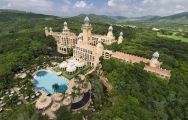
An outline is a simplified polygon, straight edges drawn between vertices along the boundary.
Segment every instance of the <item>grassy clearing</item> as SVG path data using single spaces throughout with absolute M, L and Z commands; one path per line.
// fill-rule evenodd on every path
M 173 35 L 162 35 L 162 34 L 158 32 L 157 35 L 157 36 L 161 37 L 165 37 L 170 38 L 175 40 L 179 40 L 183 42 L 187 42 L 188 44 L 188 38 L 185 38 L 181 36 L 176 36 L 176 32 L 173 33 Z

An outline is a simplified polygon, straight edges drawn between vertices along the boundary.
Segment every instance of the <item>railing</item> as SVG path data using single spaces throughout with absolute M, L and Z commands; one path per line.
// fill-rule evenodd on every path
M 43 87 L 35 87 L 36 90 L 40 91 L 40 90 L 48 94 L 50 93 Z
M 72 103 L 71 108 L 73 110 L 79 110 L 83 108 L 86 104 L 88 104 L 89 101 L 91 97 L 91 95 L 90 91 L 89 91 L 85 93 L 83 99 L 78 102 L 74 103 Z

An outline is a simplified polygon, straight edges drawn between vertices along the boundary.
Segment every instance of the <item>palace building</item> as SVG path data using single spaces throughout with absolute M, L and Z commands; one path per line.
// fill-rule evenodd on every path
M 66 54 L 68 53 L 69 49 L 73 49 L 73 60 L 80 64 L 80 63 L 91 66 L 94 68 L 96 68 L 100 62 L 100 57 L 102 57 L 105 59 L 116 58 L 126 62 L 134 63 L 138 63 L 142 62 L 146 64 L 144 68 L 147 72 L 151 72 L 156 74 L 164 78 L 170 78 L 171 76 L 171 72 L 172 71 L 161 68 L 162 63 L 158 61 L 159 55 L 158 51 L 154 53 L 151 60 L 144 58 L 132 55 L 126 53 L 118 52 L 119 51 L 114 52 L 109 50 L 104 50 L 103 44 L 110 45 L 113 43 L 121 44 L 123 41 L 123 34 L 121 31 L 117 40 L 116 40 L 114 35 L 113 34 L 113 27 L 111 26 L 109 27 L 107 35 L 101 36 L 103 35 L 98 35 L 92 34 L 93 27 L 92 26 L 88 17 L 85 17 L 84 22 L 84 23 L 81 27 L 82 32 L 77 36 L 75 33 L 70 32 L 70 31 L 66 22 L 64 22 L 64 26 L 62 32 L 53 32 L 51 26 L 49 29 L 45 26 L 45 32 L 46 36 L 53 36 L 57 42 L 57 50 L 59 53 Z M 76 69 L 75 67 L 68 67 L 72 69 L 69 70 L 67 67 L 68 72 Z
M 110 45 L 115 42 L 119 43 L 120 45 L 123 41 L 123 34 L 121 31 L 118 40 L 115 40 L 115 36 L 113 34 L 113 27 L 111 26 L 109 27 L 107 35 L 104 36 L 100 35 L 93 35 L 92 32 L 93 28 L 88 17 L 86 16 L 84 20 L 84 23 L 81 28 L 82 31 L 83 32 L 78 35 L 80 36 L 76 36 L 76 34 L 71 32 L 70 31 L 68 27 L 67 22 L 64 22 L 64 26 L 62 32 L 53 32 L 51 27 L 48 29 L 49 28 L 45 27 L 45 35 L 48 36 L 53 36 L 55 39 L 57 43 L 57 51 L 60 53 L 64 54 L 68 54 L 69 49 L 73 49 L 73 56 L 76 60 L 81 61 L 85 61 L 87 65 L 89 65 L 93 67 L 96 67 L 99 63 L 100 62 L 99 60 L 103 55 L 104 48 L 102 44 Z
M 80 33 L 77 39 L 78 40 L 76 45 L 74 49 L 73 50 L 73 56 L 76 60 L 81 61 L 85 61 L 87 65 L 89 65 L 93 67 L 97 67 L 98 63 L 99 65 L 100 59 L 99 61 L 100 57 L 104 54 L 103 53 L 104 48 L 101 42 L 101 38 L 98 38 L 97 42 L 95 43 L 97 44 L 89 44 L 91 43 L 90 40 L 92 40 L 93 36 L 92 38 L 92 34 L 91 32 L 93 28 L 92 27 L 90 23 L 89 24 L 89 19 L 87 16 L 84 21 L 84 24 L 82 26 L 82 33 Z
M 77 42 L 77 37 L 75 33 L 70 32 L 70 29 L 68 27 L 67 22 L 64 22 L 64 26 L 62 32 L 53 32 L 51 27 L 50 27 L 49 31 L 47 27 L 45 27 L 45 34 L 46 36 L 50 36 L 50 35 L 54 37 L 57 43 L 57 51 L 62 54 L 68 54 L 68 50 L 74 48 Z
M 119 37 L 116 41 L 115 38 L 115 36 L 113 34 L 113 27 L 111 26 L 109 27 L 107 35 L 101 36 L 103 35 L 96 35 L 92 34 L 93 27 L 92 26 L 88 17 L 86 16 L 84 20 L 84 23 L 81 28 L 82 32 L 82 37 L 83 43 L 93 45 L 91 46 L 96 46 L 98 42 L 102 42 L 103 44 L 110 45 L 115 42 L 118 42 L 116 43 L 121 44 L 123 41 L 123 33 L 121 32 Z M 71 30 L 68 27 L 67 22 L 64 22 L 64 26 L 62 32 L 53 32 L 52 28 L 50 26 L 49 30 L 46 26 L 45 29 L 45 35 L 48 36 L 53 36 L 55 39 L 57 43 L 57 51 L 60 53 L 64 54 L 68 54 L 69 49 L 75 48 L 75 44 L 76 46 L 78 39 L 79 41 L 79 36 L 76 36 L 76 34 L 69 31 Z
M 97 67 L 98 63 L 99 65 L 100 60 L 99 60 L 100 58 L 103 54 L 104 47 L 103 46 L 101 43 L 102 42 L 98 42 L 96 46 L 93 46 L 84 42 L 84 40 L 82 40 L 82 37 L 84 36 L 80 35 L 80 37 L 76 46 L 73 51 L 73 57 L 77 59 L 75 60 L 82 61 L 86 61 L 86 64 L 94 67 Z

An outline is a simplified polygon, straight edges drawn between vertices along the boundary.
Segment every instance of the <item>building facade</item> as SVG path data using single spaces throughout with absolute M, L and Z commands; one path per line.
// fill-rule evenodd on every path
M 149 65 L 147 65 L 144 67 L 144 71 L 145 70 L 148 72 L 154 73 L 158 75 L 163 78 L 168 78 L 168 80 L 171 76 L 171 72 L 172 71 L 161 68 L 162 63 L 158 61 L 159 55 L 159 53 L 157 52 L 155 52 L 152 57 L 152 58 L 149 63 Z
M 99 65 L 100 59 L 100 58 L 103 54 L 104 48 L 100 40 L 100 38 L 97 42 L 96 45 L 94 45 L 90 44 L 90 41 L 92 37 L 91 33 L 92 27 L 90 23 L 89 24 L 89 19 L 87 16 L 84 21 L 84 24 L 82 26 L 82 33 L 79 34 L 77 43 L 74 49 L 73 50 L 73 56 L 76 60 L 81 61 L 85 61 L 86 64 L 91 66 L 93 67 L 97 67 L 98 63 Z
M 70 31 L 68 27 L 66 22 L 64 22 L 64 26 L 62 32 L 53 32 L 51 27 L 49 30 L 46 26 L 45 31 L 46 36 L 50 35 L 54 37 L 57 42 L 57 50 L 58 52 L 63 54 L 67 54 L 69 49 L 73 49 L 73 58 L 80 62 L 84 62 L 87 65 L 89 65 L 95 68 L 97 67 L 100 62 L 100 57 L 102 57 L 105 59 L 116 58 L 127 62 L 134 63 L 138 63 L 142 62 L 146 64 L 144 68 L 147 72 L 151 72 L 156 74 L 164 78 L 170 78 L 171 76 L 171 72 L 172 71 L 161 68 L 162 63 L 158 61 L 159 55 L 158 51 L 154 53 L 151 60 L 144 58 L 124 53 L 120 52 L 115 52 L 108 50 L 104 50 L 103 44 L 110 45 L 113 43 L 121 44 L 123 41 L 123 34 L 121 31 L 118 38 L 116 41 L 113 32 L 113 27 L 111 26 L 109 27 L 107 35 L 101 36 L 103 35 L 93 35 L 92 32 L 93 28 L 88 17 L 85 17 L 84 22 L 84 23 L 81 28 L 82 32 L 78 36 Z
M 66 22 L 64 22 L 64 26 L 62 32 L 53 32 L 52 28 L 50 26 L 49 30 L 46 26 L 45 29 L 45 35 L 48 36 L 53 36 L 55 39 L 57 43 L 57 51 L 60 53 L 64 54 L 68 54 L 69 49 L 73 49 L 73 56 L 76 60 L 81 61 L 85 61 L 86 64 L 96 68 L 100 61 L 99 59 L 103 56 L 104 49 L 103 44 L 110 45 L 113 43 L 117 42 L 118 44 L 122 43 L 123 39 L 123 33 L 121 32 L 119 37 L 118 40 L 115 40 L 115 36 L 113 34 L 113 27 L 111 26 L 109 27 L 107 35 L 101 36 L 103 35 L 93 35 L 92 32 L 93 28 L 88 17 L 85 17 L 84 22 L 84 23 L 81 27 L 82 33 L 79 34 L 79 36 L 76 36 L 76 34 L 71 32 L 70 31 Z
M 53 36 L 57 43 L 57 51 L 62 54 L 68 54 L 69 49 L 70 49 L 74 48 L 77 42 L 77 37 L 75 33 L 70 32 L 70 29 L 68 27 L 67 22 L 64 22 L 64 26 L 62 32 L 53 32 L 51 27 L 48 29 L 49 28 L 45 27 L 45 35 L 48 36 Z
M 82 34 L 81 32 L 82 36 L 83 43 L 85 43 L 89 44 L 93 46 L 96 46 L 98 42 L 102 42 L 103 44 L 110 45 L 113 43 L 118 42 L 116 43 L 121 44 L 123 41 L 123 33 L 121 32 L 119 37 L 116 41 L 114 34 L 113 36 L 113 27 L 111 26 L 109 27 L 107 35 L 98 35 L 92 34 L 93 27 L 92 26 L 88 17 L 86 16 L 84 20 L 84 24 L 81 26 Z M 77 34 L 70 32 L 70 29 L 68 27 L 67 22 L 64 22 L 64 26 L 62 32 L 53 32 L 52 28 L 50 26 L 49 30 L 46 26 L 45 29 L 45 35 L 48 36 L 53 36 L 55 39 L 57 43 L 57 51 L 60 53 L 64 54 L 68 54 L 69 49 L 71 49 L 75 48 L 75 44 L 76 45 L 79 38 L 77 37 L 80 37 L 75 35 Z

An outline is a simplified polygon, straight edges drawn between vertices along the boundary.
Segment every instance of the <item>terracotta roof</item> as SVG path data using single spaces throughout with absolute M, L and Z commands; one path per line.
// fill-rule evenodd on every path
M 157 68 L 146 65 L 144 69 L 144 70 L 158 74 L 162 76 L 164 76 L 170 78 L 171 76 L 171 71 L 169 70 L 163 69 L 161 68 Z
M 128 62 L 135 63 L 141 63 L 139 62 L 149 63 L 150 61 L 150 60 L 145 58 L 139 57 L 132 55 L 120 52 L 114 52 L 112 55 L 112 57 L 120 59 Z

